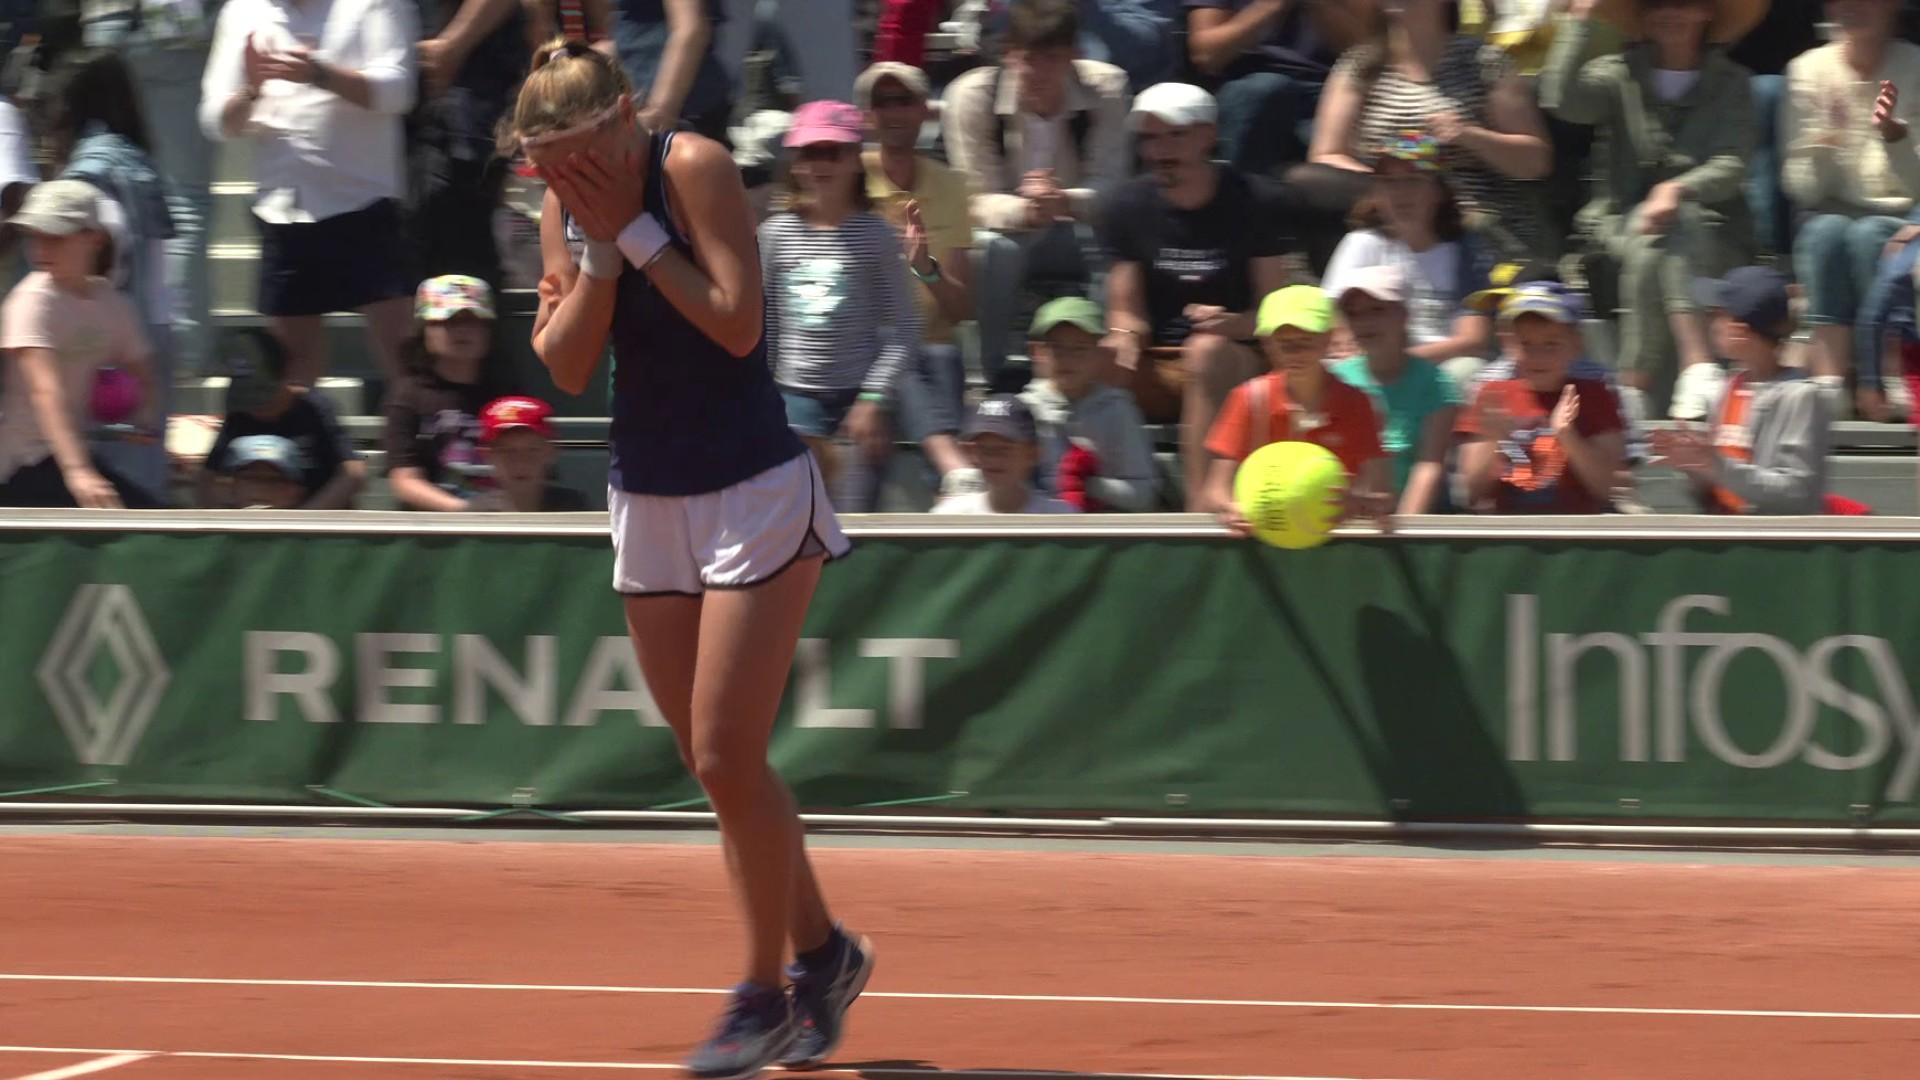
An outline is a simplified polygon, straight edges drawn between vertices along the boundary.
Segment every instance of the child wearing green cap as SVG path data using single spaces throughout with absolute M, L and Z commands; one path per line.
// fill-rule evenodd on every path
M 1039 435 L 1041 487 L 1084 512 L 1136 512 L 1151 509 L 1155 496 L 1152 445 L 1131 395 L 1101 379 L 1113 358 L 1103 343 L 1106 323 L 1103 311 L 1093 300 L 1065 296 L 1044 305 L 1036 314 L 1030 330 L 1030 350 L 1040 377 L 1019 395 L 1035 417 Z
M 1264 444 L 1293 440 L 1312 442 L 1331 451 L 1344 465 L 1350 477 L 1345 506 L 1348 514 L 1364 513 L 1374 516 L 1384 529 L 1391 509 L 1391 462 L 1381 445 L 1378 420 L 1367 393 L 1343 382 L 1327 369 L 1325 358 L 1333 327 L 1333 304 L 1320 288 L 1302 285 L 1280 289 L 1268 295 L 1259 306 L 1256 332 L 1273 371 L 1233 390 L 1208 435 L 1205 447 L 1214 457 L 1207 474 L 1206 502 L 1231 531 L 1248 536 L 1246 521 L 1233 500 L 1232 485 L 1239 463 Z

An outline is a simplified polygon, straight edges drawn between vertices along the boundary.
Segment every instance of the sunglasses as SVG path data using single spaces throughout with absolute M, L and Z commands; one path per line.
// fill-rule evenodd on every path
M 872 104 L 875 109 L 885 109 L 906 107 L 919 103 L 920 99 L 913 95 L 905 93 L 875 95 L 872 100 Z
M 849 148 L 849 144 L 833 143 L 820 143 L 805 146 L 798 149 L 797 156 L 800 160 L 811 162 L 828 162 L 837 161 L 844 157 Z

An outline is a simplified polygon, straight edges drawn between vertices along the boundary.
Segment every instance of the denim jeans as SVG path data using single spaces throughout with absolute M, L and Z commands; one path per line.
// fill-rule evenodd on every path
M 945 343 L 922 343 L 909 367 L 901 376 L 897 389 L 898 419 L 902 433 L 916 444 L 934 435 L 957 435 L 961 425 L 966 378 L 961 350 L 957 345 Z
M 1757 75 L 1751 79 L 1751 96 L 1755 112 L 1756 137 L 1748 167 L 1745 189 L 1755 223 L 1756 239 L 1762 252 L 1785 254 L 1792 251 L 1793 238 L 1791 205 L 1782 187 L 1782 159 L 1778 136 L 1778 118 L 1786 87 L 1785 77 L 1780 75 Z
M 1861 386 L 1878 387 L 1882 385 L 1882 345 L 1888 331 L 1899 333 L 1904 340 L 1913 340 L 1916 334 L 1915 312 L 1916 308 L 1914 270 L 1920 263 L 1920 242 L 1910 242 L 1892 257 L 1882 262 L 1865 299 L 1860 321 L 1861 332 L 1855 336 L 1856 371 Z
M 1306 160 L 1306 140 L 1324 85 L 1275 72 L 1256 72 L 1229 81 L 1217 89 L 1220 155 L 1244 172 L 1268 176 L 1281 167 Z
M 1803 222 L 1794 246 L 1794 273 L 1808 295 L 1807 323 L 1811 325 L 1871 325 L 1871 317 L 1866 302 L 1879 271 L 1883 248 L 1902 223 L 1899 218 L 1881 215 L 1851 217 L 1835 214 L 1818 214 Z
M 153 145 L 152 156 L 159 171 L 169 182 L 168 208 L 176 232 L 167 249 L 167 280 L 174 299 L 174 356 L 181 371 L 202 371 L 211 358 L 210 283 L 207 249 L 212 218 L 211 186 L 215 151 L 197 125 L 201 75 L 208 59 L 206 46 L 171 48 L 137 46 L 126 53 L 142 98 L 142 107 Z
M 212 218 L 211 189 L 214 149 L 198 127 L 201 80 L 209 52 L 205 41 L 163 46 L 144 40 L 126 41 L 133 28 L 120 12 L 82 25 L 86 45 L 118 49 L 129 65 L 150 139 L 153 163 L 168 183 L 167 204 L 175 235 L 167 244 L 166 275 L 173 308 L 173 325 L 145 327 L 151 342 L 152 381 L 159 400 L 151 404 L 158 431 L 164 434 L 171 411 L 171 397 L 177 371 L 202 369 L 211 358 L 210 279 L 207 261 L 207 234 Z M 151 445 L 95 440 L 90 449 L 99 461 L 151 494 L 158 505 L 166 505 L 170 482 L 169 463 L 163 438 Z
M 175 306 L 176 355 L 196 366 L 210 347 L 210 281 L 206 255 L 212 219 L 211 188 L 215 149 L 200 129 L 198 118 L 202 76 L 208 60 L 208 42 L 199 41 L 159 44 L 142 38 L 131 21 L 132 4 L 124 10 L 86 21 L 82 28 L 84 45 L 117 50 L 128 63 L 149 135 L 153 162 L 169 185 L 168 206 L 176 237 L 168 244 L 167 275 Z M 209 3 L 209 18 L 218 11 Z

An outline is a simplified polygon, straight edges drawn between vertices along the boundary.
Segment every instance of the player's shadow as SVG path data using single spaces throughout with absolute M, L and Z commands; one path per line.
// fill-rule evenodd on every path
M 1471 693 L 1458 656 L 1449 648 L 1442 611 L 1447 599 L 1433 597 L 1409 562 L 1404 546 L 1388 543 L 1388 555 L 1403 591 L 1405 613 L 1367 603 L 1358 610 L 1354 645 L 1341 651 L 1358 658 L 1361 685 L 1357 692 L 1325 650 L 1333 644 L 1301 614 L 1274 570 L 1276 560 L 1256 558 L 1252 580 L 1268 600 L 1268 609 L 1289 629 L 1298 660 L 1312 671 L 1364 762 L 1390 817 L 1399 820 L 1461 820 L 1522 817 L 1527 812 L 1524 798 Z
M 1404 818 L 1517 818 L 1527 815 L 1526 799 L 1496 738 L 1501 718 L 1482 715 L 1485 704 L 1470 691 L 1460 652 L 1450 643 L 1444 611 L 1448 597 L 1435 597 L 1414 569 L 1404 545 L 1391 545 L 1388 554 L 1403 588 L 1401 611 L 1371 604 L 1361 607 L 1356 620 L 1355 645 L 1378 744 L 1370 757 L 1384 789 L 1396 800 L 1396 816 Z M 1455 578 L 1449 574 L 1436 586 L 1444 590 Z

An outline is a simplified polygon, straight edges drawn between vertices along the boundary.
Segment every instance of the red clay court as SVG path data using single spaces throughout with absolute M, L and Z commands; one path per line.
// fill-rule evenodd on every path
M 878 944 L 881 965 L 828 1078 L 1130 1076 L 1384 1080 L 1912 1078 L 1920 1067 L 1920 858 L 1555 851 L 1475 854 L 1212 844 L 827 838 L 814 850 L 839 914 Z M 360 840 L 355 834 L 111 829 L 0 831 L 0 887 L 6 898 L 0 989 L 0 1080 L 168 1080 L 669 1077 L 715 1014 L 737 963 L 739 933 L 718 850 L 705 835 L 451 833 Z

